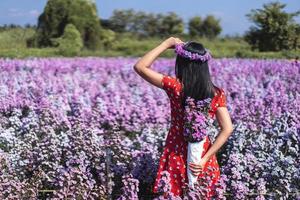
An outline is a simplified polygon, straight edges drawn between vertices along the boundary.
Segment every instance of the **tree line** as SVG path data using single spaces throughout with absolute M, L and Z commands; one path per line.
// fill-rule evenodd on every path
M 174 12 L 170 12 L 166 14 L 160 14 L 148 13 L 141 11 L 136 11 L 132 9 L 125 10 L 114 10 L 112 16 L 108 19 L 100 20 L 102 27 L 107 28 L 120 33 L 128 32 L 136 34 L 140 36 L 149 37 L 162 37 L 179 34 L 177 35 L 183 34 L 186 26 L 183 19 Z M 214 38 L 220 34 L 222 30 L 220 23 L 220 19 L 216 19 L 213 15 L 207 15 L 203 20 L 200 16 L 196 16 L 189 19 L 187 26 L 189 35 L 192 37 L 198 36 L 202 36 L 210 38 Z

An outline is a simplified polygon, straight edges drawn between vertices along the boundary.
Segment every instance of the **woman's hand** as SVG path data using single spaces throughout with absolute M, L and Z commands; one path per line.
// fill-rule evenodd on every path
M 198 174 L 201 172 L 202 172 L 207 161 L 205 158 L 202 158 L 199 164 L 197 164 L 190 162 L 189 165 L 190 169 L 192 172 L 194 176 L 200 175 Z
M 170 48 L 174 48 L 176 44 L 178 44 L 185 43 L 178 38 L 172 37 L 171 37 L 162 42 L 163 45 L 165 45 L 166 49 Z

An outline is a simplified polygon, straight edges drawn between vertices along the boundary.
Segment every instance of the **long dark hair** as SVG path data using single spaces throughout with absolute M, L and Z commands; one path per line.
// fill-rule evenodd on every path
M 216 89 L 218 89 L 212 82 L 209 69 L 208 63 L 207 61 L 203 62 L 198 60 L 191 60 L 187 58 L 177 55 L 176 59 L 175 70 L 176 77 L 178 78 L 183 85 L 182 92 L 182 105 L 184 108 L 186 98 L 189 96 L 196 100 L 202 100 L 208 98 L 213 98 L 215 93 Z M 201 43 L 191 41 L 186 43 L 183 48 L 193 53 L 197 53 L 201 55 L 205 55 L 206 51 L 204 47 Z

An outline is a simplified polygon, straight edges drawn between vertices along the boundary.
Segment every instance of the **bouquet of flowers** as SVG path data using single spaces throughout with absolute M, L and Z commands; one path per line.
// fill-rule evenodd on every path
M 214 120 L 209 116 L 209 112 L 211 103 L 211 98 L 209 98 L 195 102 L 193 98 L 187 96 L 185 109 L 184 114 L 184 137 L 187 142 L 188 140 L 188 148 L 187 163 L 187 167 L 191 163 L 199 164 L 201 160 L 202 153 L 204 150 L 204 145 L 206 137 L 205 136 L 209 134 L 211 128 L 213 128 L 213 124 Z M 191 171 L 188 167 L 187 172 L 190 187 L 194 189 L 194 185 L 197 181 L 197 177 Z
M 191 97 L 187 97 L 186 101 L 186 105 L 184 111 L 184 132 L 183 132 L 185 140 L 192 143 L 194 142 L 198 142 L 202 141 L 207 134 L 208 130 L 208 128 L 212 126 L 214 121 L 209 115 L 209 113 L 211 102 L 211 98 L 207 98 L 203 100 L 200 100 L 196 101 L 192 98 Z

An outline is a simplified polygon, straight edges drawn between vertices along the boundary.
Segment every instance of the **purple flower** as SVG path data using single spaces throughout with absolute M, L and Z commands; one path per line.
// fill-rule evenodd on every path
M 191 60 L 201 60 L 203 62 L 210 60 L 212 57 L 209 50 L 205 48 L 206 52 L 204 55 L 201 55 L 197 53 L 193 53 L 184 49 L 183 48 L 184 44 L 178 44 L 176 45 L 175 46 L 175 50 L 174 48 L 175 53 L 183 57 L 188 58 Z
M 205 137 L 207 133 L 206 129 L 207 129 L 212 126 L 212 122 L 210 119 L 209 113 L 208 112 L 210 108 L 210 104 L 211 100 L 210 98 L 204 100 L 200 100 L 196 102 L 193 98 L 189 97 L 187 97 L 184 115 L 184 132 L 185 140 L 191 142 L 196 142 L 200 141 Z M 196 105 L 198 106 L 193 106 Z

